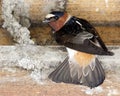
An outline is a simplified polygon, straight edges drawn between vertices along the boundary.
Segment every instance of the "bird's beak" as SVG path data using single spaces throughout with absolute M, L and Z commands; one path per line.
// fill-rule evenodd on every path
M 41 22 L 45 23 L 49 23 L 51 21 L 46 19 L 45 19 Z

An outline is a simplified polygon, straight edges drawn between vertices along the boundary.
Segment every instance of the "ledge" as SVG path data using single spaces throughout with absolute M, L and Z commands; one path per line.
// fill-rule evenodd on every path
M 31 72 L 31 77 L 36 80 L 38 81 L 47 79 L 48 75 L 57 67 L 60 62 L 62 62 L 67 55 L 65 48 L 61 46 L 31 46 L 33 45 L 25 46 L 20 46 L 16 45 L 18 46 L 0 46 L 0 68 L 5 67 L 15 67 L 22 68 L 26 70 L 30 70 Z M 115 72 L 119 74 L 120 63 L 120 46 L 108 46 L 109 49 L 115 53 L 115 55 L 113 56 L 100 56 L 98 57 L 101 62 L 103 65 L 106 72 L 110 71 Z

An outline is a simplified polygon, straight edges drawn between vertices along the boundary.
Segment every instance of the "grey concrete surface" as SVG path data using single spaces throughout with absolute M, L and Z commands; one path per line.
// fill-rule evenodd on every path
M 32 78 L 39 82 L 40 80 L 44 80 L 47 79 L 48 75 L 64 60 L 67 55 L 67 53 L 64 47 L 58 46 L 31 46 L 33 45 L 25 46 L 21 46 L 17 45 L 19 46 L 0 46 L 0 68 L 1 68 L 6 66 L 7 68 L 10 67 L 15 67 L 22 68 L 26 70 L 31 71 L 30 75 L 31 75 Z M 112 71 L 110 72 L 114 72 L 119 75 L 120 65 L 120 46 L 108 46 L 109 49 L 115 53 L 115 55 L 113 56 L 98 56 L 99 59 L 103 66 L 106 71 L 107 72 Z

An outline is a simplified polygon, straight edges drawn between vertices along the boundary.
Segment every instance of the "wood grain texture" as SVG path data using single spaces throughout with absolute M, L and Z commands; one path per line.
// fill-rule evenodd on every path
M 119 7 L 120 1 L 118 0 L 109 0 L 108 5 L 110 6 L 106 7 L 106 5 L 105 0 L 68 0 L 68 2 L 66 8 L 66 12 L 67 10 L 69 14 L 76 16 L 80 18 L 82 18 L 86 19 L 92 23 L 99 33 L 103 40 L 106 44 L 115 45 L 120 45 L 120 25 L 120 18 L 117 17 L 120 17 L 120 5 Z M 50 45 L 51 43 L 52 45 L 54 41 L 53 37 L 52 40 L 50 34 L 50 30 L 47 26 L 47 28 L 41 28 L 44 26 L 41 26 L 41 20 L 44 18 L 45 14 L 42 14 L 42 10 L 43 6 L 42 4 L 46 1 L 44 0 L 25 0 L 29 5 L 30 3 L 29 15 L 32 21 L 32 26 L 33 24 L 34 28 L 30 28 L 31 34 L 31 38 L 36 39 L 37 44 L 49 44 L 47 43 L 43 43 L 45 42 L 49 42 Z M 0 25 L 2 25 L 3 19 L 2 21 L 1 14 L 2 14 L 1 9 L 1 0 L 0 1 Z M 4 30 L 0 30 L 0 36 L 2 35 L 2 31 Z M 0 44 L 3 44 L 4 40 L 2 40 Z M 45 0 L 48 1 L 49 3 L 49 0 Z M 7 38 L 9 37 L 4 37 Z M 45 39 L 48 38 L 47 40 Z
M 13 43 L 12 37 L 10 35 L 5 29 L 1 28 L 0 29 L 0 45 L 12 45 Z
M 109 21 L 120 21 L 120 18 L 117 17 L 120 17 L 120 5 L 119 7 L 120 1 L 118 0 L 109 0 L 107 3 L 106 0 L 68 0 L 67 9 L 68 12 L 73 15 L 77 16 L 81 18 L 84 18 L 91 21 L 95 21 L 99 22 L 104 21 L 108 22 Z

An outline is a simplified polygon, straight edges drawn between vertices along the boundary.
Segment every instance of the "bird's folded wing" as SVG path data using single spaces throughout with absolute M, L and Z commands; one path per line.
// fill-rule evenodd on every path
M 74 38 L 69 39 L 68 43 L 69 42 L 76 44 L 83 44 L 84 42 L 84 40 L 93 38 L 93 34 L 89 33 L 85 31 L 84 31 L 80 33 L 73 37 Z
M 95 38 L 102 48 L 106 51 L 108 51 L 108 50 L 101 38 L 95 28 L 87 21 L 81 18 L 76 18 L 76 21 L 79 22 L 86 31 L 93 34 Z
M 106 51 L 100 47 L 95 44 L 96 43 L 89 39 L 92 39 L 93 35 L 91 33 L 85 32 L 81 32 L 83 33 L 80 33 L 74 37 L 70 39 L 69 37 L 68 41 L 67 39 L 65 43 L 64 41 L 64 46 L 65 46 L 72 49 L 83 52 L 91 54 L 102 55 L 110 55 L 110 52 Z

